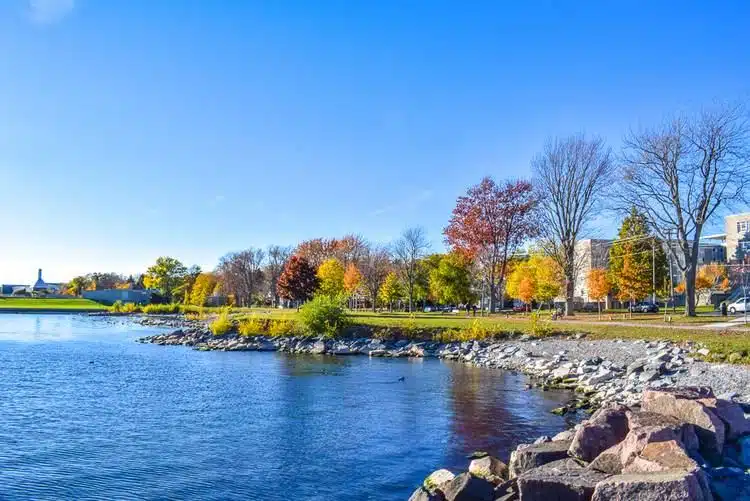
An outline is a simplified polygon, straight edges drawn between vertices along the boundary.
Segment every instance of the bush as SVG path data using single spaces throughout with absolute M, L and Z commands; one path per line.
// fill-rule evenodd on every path
M 327 337 L 334 337 L 340 333 L 348 324 L 348 317 L 344 305 L 344 301 L 338 298 L 334 298 L 322 295 L 318 295 L 301 307 L 299 315 L 300 323 L 306 332 L 313 335 L 321 335 Z
M 124 306 L 122 301 L 121 300 L 117 300 L 110 306 L 109 310 L 112 312 L 118 313 L 123 311 Z
M 238 327 L 238 331 L 240 335 L 247 336 L 253 336 L 260 335 L 266 332 L 266 328 L 267 320 L 254 317 L 246 318 L 239 321 Z
M 296 334 L 298 330 L 297 324 L 292 320 L 270 320 L 268 324 L 268 335 L 278 337 L 292 336 Z
M 148 304 L 142 308 L 143 313 L 150 314 L 175 314 L 180 312 L 180 305 L 176 304 Z
M 537 312 L 535 312 L 530 314 L 530 327 L 531 333 L 535 336 L 542 337 L 547 336 L 552 334 L 552 330 L 549 321 L 541 320 L 540 314 Z
M 123 305 L 122 311 L 126 313 L 136 313 L 141 312 L 141 306 L 137 304 L 132 302 L 128 302 Z
M 209 327 L 212 333 L 217 336 L 225 334 L 231 331 L 234 327 L 234 322 L 229 318 L 230 310 L 231 309 L 227 308 L 222 310 L 217 319 L 210 323 Z

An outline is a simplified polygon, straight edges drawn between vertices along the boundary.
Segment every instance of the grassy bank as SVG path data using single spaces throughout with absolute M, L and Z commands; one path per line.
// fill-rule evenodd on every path
M 8 298 L 0 298 L 0 312 L 5 311 L 27 311 L 31 312 L 36 311 L 59 311 L 63 312 L 78 311 L 101 311 L 106 310 L 105 306 L 90 300 L 81 298 L 59 299 L 37 298 L 21 298 L 12 297 Z

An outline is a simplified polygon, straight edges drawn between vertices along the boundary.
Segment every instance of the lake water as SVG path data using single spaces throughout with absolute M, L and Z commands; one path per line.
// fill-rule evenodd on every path
M 566 401 L 567 394 L 524 390 L 525 377 L 509 373 L 434 360 L 388 360 L 363 357 L 338 358 L 243 352 L 196 352 L 187 348 L 137 344 L 135 338 L 158 331 L 119 320 L 70 315 L 0 315 L 0 500 L 102 499 L 405 500 L 426 475 L 441 466 L 459 470 L 467 468 L 466 454 L 482 449 L 506 458 L 517 443 L 565 429 L 565 420 L 548 412 Z

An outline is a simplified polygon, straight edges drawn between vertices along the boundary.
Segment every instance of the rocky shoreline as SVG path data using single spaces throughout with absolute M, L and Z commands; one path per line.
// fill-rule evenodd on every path
M 743 412 L 750 412 L 750 371 L 746 367 L 702 362 L 699 357 L 709 354 L 700 344 L 638 341 L 586 341 L 584 337 L 535 339 L 525 336 L 503 341 L 450 343 L 382 340 L 365 338 L 329 339 L 302 337 L 241 336 L 233 333 L 215 337 L 203 322 L 179 318 L 140 317 L 140 324 L 175 328 L 172 332 L 141 338 L 138 342 L 191 347 L 196 350 L 251 351 L 273 351 L 338 356 L 366 355 L 372 357 L 431 357 L 520 372 L 529 375 L 534 386 L 572 390 L 574 396 L 568 404 L 554 411 L 560 414 L 582 411 L 595 412 L 589 419 L 551 439 L 543 436 L 533 444 L 522 444 L 513 452 L 508 466 L 490 455 L 477 456 L 462 475 L 440 470 L 430 475 L 411 497 L 412 501 L 443 500 L 613 500 L 750 500 L 750 423 Z

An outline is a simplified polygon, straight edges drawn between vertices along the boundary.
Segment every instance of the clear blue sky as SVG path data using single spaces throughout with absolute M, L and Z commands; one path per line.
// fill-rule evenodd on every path
M 0 5 L 0 165 L 2 184 L 0 283 L 28 283 L 40 266 L 50 282 L 90 271 L 139 272 L 160 255 L 174 255 L 187 263 L 211 268 L 224 252 L 273 243 L 292 244 L 306 238 L 358 232 L 375 241 L 387 242 L 408 225 L 423 224 L 437 247 L 456 197 L 486 174 L 499 178 L 528 176 L 530 160 L 548 136 L 582 131 L 603 136 L 616 148 L 626 129 L 660 120 L 667 113 L 694 108 L 717 99 L 747 98 L 750 85 L 750 2 L 664 2 L 334 1 L 4 0 Z M 601 226 L 610 233 L 615 223 L 602 220 Z

